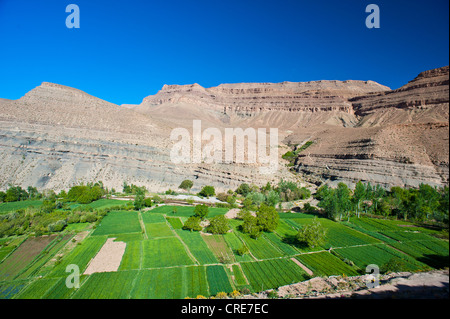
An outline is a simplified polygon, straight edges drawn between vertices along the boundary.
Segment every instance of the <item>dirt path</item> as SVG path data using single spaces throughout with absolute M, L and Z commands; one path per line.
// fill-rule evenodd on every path
M 299 266 L 306 272 L 308 273 L 308 275 L 312 276 L 314 275 L 312 271 L 308 268 L 295 258 L 291 258 L 291 260 L 297 264 Z

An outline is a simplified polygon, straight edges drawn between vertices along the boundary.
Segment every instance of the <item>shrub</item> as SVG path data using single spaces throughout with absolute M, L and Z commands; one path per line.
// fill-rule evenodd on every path
M 241 195 L 245 197 L 246 197 L 250 191 L 250 188 L 248 184 L 244 183 L 242 184 L 236 189 L 236 193 Z
M 238 251 L 236 251 L 238 255 L 242 256 L 249 253 L 249 250 L 247 246 L 246 245 L 242 245 L 242 247 L 238 249 L 236 250 Z
M 179 188 L 183 189 L 187 191 L 189 191 L 193 186 L 193 182 L 190 180 L 184 180 L 179 186 Z
M 227 297 L 227 293 L 223 292 L 220 292 L 216 294 L 215 298 L 220 299 L 226 299 Z

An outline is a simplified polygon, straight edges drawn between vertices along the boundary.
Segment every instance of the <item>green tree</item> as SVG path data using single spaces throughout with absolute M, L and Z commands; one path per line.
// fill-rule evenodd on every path
M 215 190 L 213 186 L 204 186 L 200 192 L 199 191 L 199 195 L 206 197 L 213 196 L 215 195 Z
M 279 220 L 279 215 L 275 208 L 271 206 L 267 206 L 263 202 L 256 213 L 257 224 L 260 226 L 261 230 L 271 232 L 275 230 L 278 226 Z
M 192 216 L 187 219 L 182 228 L 185 230 L 196 231 L 201 231 L 202 229 L 202 227 L 200 225 L 201 220 L 200 218 L 195 216 Z
M 365 200 L 366 196 L 366 188 L 364 184 L 360 181 L 356 184 L 352 199 L 352 203 L 353 202 L 355 206 L 355 210 L 358 218 L 360 217 L 361 205 L 361 203 Z
M 269 190 L 267 195 L 266 196 L 265 203 L 270 206 L 274 207 L 281 201 L 279 193 L 273 190 Z
M 245 197 L 247 196 L 250 191 L 250 186 L 248 184 L 244 183 L 243 183 L 236 189 L 236 193 L 241 195 Z
M 244 217 L 244 221 L 241 227 L 242 232 L 249 234 L 252 238 L 257 238 L 260 236 L 261 232 L 261 227 L 258 225 L 257 218 L 251 215 L 252 214 L 248 214 Z
M 206 218 L 209 211 L 209 207 L 206 205 L 203 204 L 195 206 L 194 211 L 194 216 L 197 217 L 198 217 L 203 220 L 205 218 Z
M 319 221 L 316 216 L 311 223 L 304 226 L 299 230 L 296 237 L 299 242 L 313 248 L 319 246 L 325 242 L 327 231 L 324 227 Z
M 189 191 L 193 186 L 193 182 L 190 180 L 183 180 L 179 186 L 179 188 L 183 189 L 187 191 Z
M 213 234 L 223 234 L 227 233 L 230 229 L 227 218 L 223 215 L 219 215 L 210 219 L 210 224 L 207 228 L 207 231 Z
M 135 210 L 140 210 L 144 207 L 145 203 L 145 199 L 144 195 L 136 195 L 133 204 Z

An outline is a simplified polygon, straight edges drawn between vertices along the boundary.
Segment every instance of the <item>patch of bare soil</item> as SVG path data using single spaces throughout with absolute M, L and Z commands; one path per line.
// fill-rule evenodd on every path
M 235 209 L 230 209 L 224 216 L 228 219 L 236 219 L 238 215 L 241 210 L 238 208 L 233 208 Z M 256 217 L 256 213 L 254 212 L 250 212 L 250 214 Z
M 92 259 L 84 273 L 85 275 L 89 275 L 93 273 L 102 272 L 115 272 L 119 267 L 126 247 L 126 243 L 122 242 L 114 242 L 114 238 L 108 238 L 104 245 L 93 259 Z

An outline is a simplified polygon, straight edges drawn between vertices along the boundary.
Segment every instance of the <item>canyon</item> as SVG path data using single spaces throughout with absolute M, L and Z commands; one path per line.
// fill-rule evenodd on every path
M 302 82 L 222 84 L 216 87 L 205 88 L 197 84 L 187 85 L 164 85 L 157 94 L 145 97 L 139 105 L 118 105 L 102 100 L 77 89 L 57 84 L 44 82 L 17 100 L 0 99 L 0 188 L 5 189 L 9 184 L 58 190 L 67 189 L 76 184 L 101 181 L 109 188 L 120 190 L 124 181 L 144 186 L 153 191 L 176 189 L 183 179 L 194 180 L 194 191 L 205 185 L 213 185 L 219 190 L 235 189 L 240 183 L 262 185 L 268 182 L 277 182 L 282 178 L 318 184 L 325 182 L 335 184 L 341 181 L 354 185 L 358 180 L 367 181 L 387 187 L 396 186 L 417 187 L 421 182 L 436 186 L 448 185 L 449 171 L 449 66 L 423 72 L 402 87 L 394 90 L 372 81 L 341 81 L 329 80 Z M 202 120 L 202 128 L 213 127 L 223 131 L 227 128 L 278 128 L 278 151 L 279 163 L 277 172 L 271 175 L 261 174 L 258 168 L 261 164 L 231 163 L 192 163 L 174 164 L 170 158 L 170 150 L 174 142 L 169 139 L 173 128 L 192 129 L 193 120 Z M 301 146 L 308 141 L 313 142 L 311 146 L 299 153 L 291 168 L 281 156 L 290 149 Z

